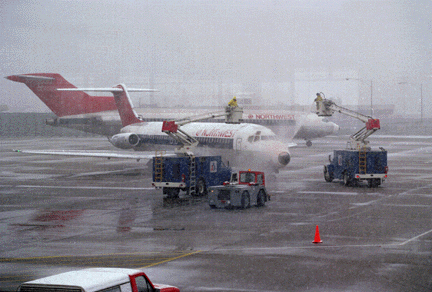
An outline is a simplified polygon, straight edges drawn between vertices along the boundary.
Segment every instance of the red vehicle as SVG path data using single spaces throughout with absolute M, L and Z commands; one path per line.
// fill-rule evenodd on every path
M 177 287 L 161 284 L 153 284 L 144 272 L 135 269 L 113 268 L 91 268 L 81 270 L 68 272 L 47 277 L 23 283 L 18 288 L 17 292 L 32 292 L 36 291 L 53 292 L 69 292 L 73 291 L 88 292 L 104 291 L 119 292 L 177 292 L 181 291 Z

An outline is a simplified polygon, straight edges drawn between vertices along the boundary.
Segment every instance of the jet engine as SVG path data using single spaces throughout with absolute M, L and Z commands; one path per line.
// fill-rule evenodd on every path
M 117 134 L 115 135 L 109 140 L 115 147 L 123 149 L 131 149 L 139 145 L 140 144 L 140 140 L 137 134 L 125 133 L 120 133 L 122 134 Z
M 291 158 L 289 153 L 287 152 L 281 152 L 278 156 L 278 163 L 283 167 L 289 164 Z

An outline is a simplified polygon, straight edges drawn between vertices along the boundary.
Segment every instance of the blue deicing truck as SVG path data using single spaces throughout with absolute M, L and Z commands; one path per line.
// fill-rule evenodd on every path
M 222 184 L 226 181 L 229 181 L 231 176 L 231 168 L 225 165 L 222 160 L 221 156 L 196 156 L 188 155 L 174 157 L 164 156 L 155 156 L 153 159 L 153 181 L 152 185 L 157 188 L 162 188 L 164 197 L 169 198 L 179 198 L 180 191 L 193 196 L 203 196 L 207 194 L 208 187 Z
M 335 179 L 343 180 L 344 185 L 354 185 L 361 181 L 367 181 L 369 187 L 378 187 L 387 177 L 388 170 L 387 161 L 387 151 L 383 149 L 381 150 L 375 151 L 368 149 L 353 150 L 348 149 L 346 150 L 334 150 L 332 159 L 330 158 L 330 164 L 324 166 L 324 177 L 326 182 L 331 182 Z
M 345 150 L 334 150 L 333 154 L 333 158 L 329 157 L 330 164 L 324 166 L 324 177 L 327 182 L 332 182 L 334 178 L 343 180 L 345 185 L 356 185 L 361 181 L 367 181 L 369 187 L 378 187 L 387 177 L 388 170 L 387 159 L 387 151 L 381 147 L 377 150 L 372 150 L 368 145 L 370 144 L 365 139 L 380 129 L 380 120 L 373 118 L 337 105 L 331 100 L 325 99 L 324 93 L 317 93 L 316 104 L 316 112 L 318 116 L 332 116 L 335 111 L 358 119 L 365 123 L 364 127 L 350 137 Z

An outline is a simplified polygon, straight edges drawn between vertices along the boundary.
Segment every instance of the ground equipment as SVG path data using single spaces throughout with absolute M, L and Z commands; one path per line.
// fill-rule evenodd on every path
M 230 181 L 218 186 L 213 186 L 208 189 L 208 200 L 210 208 L 225 208 L 240 207 L 244 209 L 249 207 L 252 205 L 256 205 L 259 207 L 264 206 L 266 201 L 271 199 L 265 187 L 265 174 L 262 172 L 247 170 L 249 171 L 241 171 L 232 173 Z
M 225 123 L 240 123 L 242 117 L 243 109 L 238 107 L 233 107 L 227 106 L 224 111 L 215 112 L 199 115 L 176 121 L 164 121 L 162 127 L 162 131 L 180 143 L 180 147 L 174 150 L 178 157 L 164 157 L 162 152 L 157 152 L 153 160 L 153 186 L 157 188 L 162 188 L 164 196 L 168 198 L 178 198 L 181 190 L 192 196 L 203 196 L 207 194 L 207 187 L 221 184 L 229 179 L 231 174 L 231 169 L 224 164 L 220 156 L 206 156 L 196 157 L 192 151 L 199 143 L 197 139 L 180 129 L 181 126 L 189 123 L 216 117 L 225 116 Z
M 333 158 L 329 157 L 330 163 L 329 165 L 324 166 L 324 177 L 327 182 L 331 182 L 334 178 L 343 180 L 345 185 L 354 185 L 361 181 L 367 181 L 369 187 L 378 187 L 387 177 L 388 170 L 387 161 L 387 151 L 381 147 L 377 150 L 373 151 L 365 139 L 380 129 L 380 121 L 371 117 L 353 111 L 337 105 L 332 101 L 324 98 L 322 93 L 316 98 L 316 112 L 318 116 L 332 116 L 335 111 L 358 119 L 365 123 L 364 127 L 350 137 L 345 150 L 335 150 L 333 154 Z
M 181 191 L 194 196 L 203 196 L 207 194 L 207 190 L 210 186 L 219 185 L 230 179 L 231 173 L 231 168 L 226 166 L 223 162 L 221 156 L 201 156 L 197 157 L 192 154 L 186 156 L 170 157 L 166 157 L 159 153 L 153 159 L 153 181 L 152 185 L 157 188 L 162 188 L 164 196 L 168 198 L 178 198 Z
M 176 287 L 164 284 L 153 284 L 146 274 L 140 270 L 135 269 L 117 268 L 89 268 L 84 270 L 71 271 L 34 280 L 23 283 L 18 287 L 17 291 L 22 292 L 98 292 L 103 291 L 107 292 L 122 291 L 135 292 L 142 291 L 177 292 L 181 291 Z

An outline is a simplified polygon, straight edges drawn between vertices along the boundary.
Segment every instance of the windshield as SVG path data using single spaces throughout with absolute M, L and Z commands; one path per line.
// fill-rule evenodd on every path
M 245 173 L 241 173 L 240 176 L 240 182 L 243 183 L 248 183 L 255 182 L 255 173 L 251 173 L 247 172 Z

